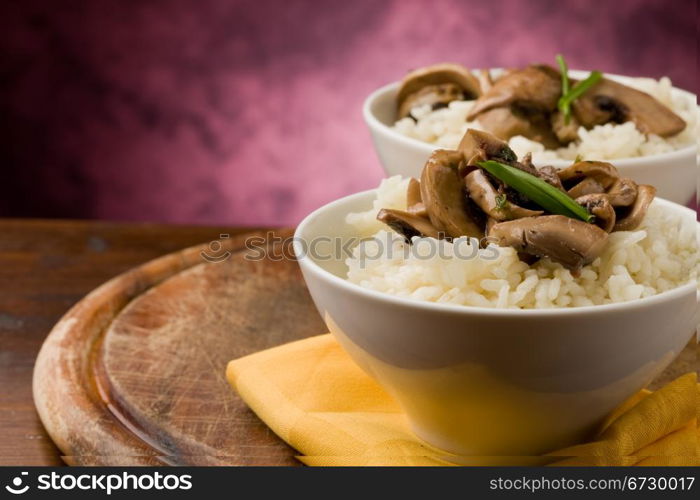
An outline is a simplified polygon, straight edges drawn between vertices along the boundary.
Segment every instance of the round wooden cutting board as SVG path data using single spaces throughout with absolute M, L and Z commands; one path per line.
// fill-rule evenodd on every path
M 247 407 L 227 383 L 224 374 L 227 361 L 256 351 L 326 331 L 325 327 L 310 298 L 297 265 L 289 256 L 289 245 L 277 242 L 268 246 L 268 257 L 260 261 L 245 258 L 259 252 L 245 250 L 245 240 L 251 234 L 167 255 L 117 277 L 98 288 L 73 307 L 51 331 L 38 357 L 34 374 L 34 400 L 43 423 L 69 464 L 82 465 L 295 465 L 294 451 L 274 435 Z

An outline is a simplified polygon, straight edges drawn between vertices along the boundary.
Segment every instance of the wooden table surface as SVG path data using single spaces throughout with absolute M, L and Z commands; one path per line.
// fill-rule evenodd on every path
M 0 219 L 0 465 L 61 465 L 60 453 L 45 432 L 35 410 L 32 398 L 32 373 L 35 359 L 44 339 L 53 326 L 68 309 L 90 291 L 107 280 L 141 263 L 182 248 L 219 239 L 221 234 L 235 234 L 248 231 L 242 228 L 183 226 L 85 221 Z

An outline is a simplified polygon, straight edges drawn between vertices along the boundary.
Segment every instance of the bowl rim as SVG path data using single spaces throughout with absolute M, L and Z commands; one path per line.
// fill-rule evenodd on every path
M 377 100 L 389 93 L 397 90 L 400 82 L 394 81 L 378 88 L 368 95 L 363 102 L 362 113 L 366 124 L 372 129 L 380 131 L 395 141 L 414 148 L 418 148 L 427 155 L 440 147 L 400 133 L 377 118 L 371 110 Z M 643 162 L 665 159 L 670 160 L 697 154 L 697 144 L 693 143 L 681 148 L 668 152 L 636 157 L 628 157 L 610 160 L 603 160 L 614 162 L 617 167 L 635 166 Z M 672 86 L 672 90 L 679 93 L 688 99 L 692 99 L 697 103 L 697 96 L 690 91 Z M 547 163 L 556 167 L 568 166 L 572 161 L 563 159 L 547 160 Z M 636 77 L 611 73 L 605 73 L 606 76 L 622 80 L 648 77 Z M 569 70 L 570 75 L 579 78 L 585 76 L 590 72 L 579 70 Z M 502 68 L 491 68 L 493 72 Z
M 695 290 L 696 304 L 700 304 L 700 294 L 695 283 L 690 282 L 651 296 L 629 301 L 589 306 L 554 308 L 548 309 L 492 308 L 426 301 L 418 299 L 397 296 L 363 287 L 328 271 L 303 252 L 299 242 L 310 224 L 323 213 L 334 208 L 373 196 L 376 192 L 376 188 L 345 196 L 333 201 L 313 211 L 300 222 L 293 235 L 293 251 L 296 259 L 302 269 L 313 273 L 323 280 L 350 293 L 358 295 L 393 306 L 413 308 L 430 312 L 437 312 L 483 316 L 529 317 L 536 316 L 548 317 L 571 316 L 612 313 L 624 311 L 628 312 L 677 299 Z M 654 202 L 681 212 L 685 212 L 697 219 L 696 211 L 662 198 L 656 198 Z M 696 224 L 700 231 L 700 221 L 696 221 Z

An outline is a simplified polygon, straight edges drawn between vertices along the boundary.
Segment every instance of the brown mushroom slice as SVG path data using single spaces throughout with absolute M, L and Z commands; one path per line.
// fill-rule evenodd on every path
M 485 234 L 489 234 L 491 230 L 491 229 L 495 224 L 499 223 L 499 221 L 493 218 L 489 217 L 488 216 L 485 226 Z
M 402 81 L 397 94 L 397 103 L 399 110 L 407 98 L 425 87 L 446 84 L 453 84 L 458 86 L 462 90 L 463 98 L 468 100 L 475 99 L 481 95 L 478 79 L 467 69 L 462 65 L 450 63 L 440 63 L 433 65 L 417 69 L 408 73 Z
M 638 186 L 631 178 L 619 178 L 610 188 L 607 193 L 608 199 L 613 207 L 626 207 L 632 205 L 638 197 Z
M 586 177 L 567 191 L 567 194 L 571 197 L 575 199 L 585 195 L 594 194 L 604 193 L 605 189 L 602 184 L 598 182 L 595 178 L 591 177 Z
M 526 157 L 524 162 L 518 162 L 515 154 L 505 141 L 499 139 L 492 134 L 480 130 L 468 129 L 459 144 L 458 149 L 463 155 L 466 160 L 467 166 L 475 167 L 480 161 L 495 160 L 507 164 L 524 171 L 534 176 L 538 176 L 538 171 Z M 462 175 L 466 175 L 466 170 Z
M 407 212 L 411 213 L 411 214 L 423 217 L 427 217 L 427 211 L 424 204 L 423 205 L 420 189 L 420 181 L 414 178 L 410 178 L 407 190 Z
M 554 134 L 562 144 L 567 144 L 578 139 L 578 130 L 580 124 L 574 115 L 570 115 L 568 122 L 565 117 L 559 110 L 550 115 L 550 123 Z
M 639 185 L 637 196 L 633 205 L 627 209 L 625 213 L 618 214 L 617 221 L 612 231 L 628 231 L 636 229 L 640 225 L 646 214 L 648 209 L 656 194 L 656 188 L 649 185 Z
M 561 181 L 566 184 L 569 181 L 589 177 L 594 179 L 606 189 L 610 187 L 619 177 L 619 173 L 611 163 L 596 161 L 587 161 L 583 160 L 575 163 L 570 166 L 558 171 L 558 175 Z
M 422 200 L 428 213 L 429 218 L 435 228 L 450 237 L 456 238 L 463 236 L 481 239 L 483 232 L 479 214 L 470 204 L 465 192 L 463 180 L 457 171 L 464 160 L 462 155 L 458 151 L 436 150 L 430 157 L 423 169 L 420 184 Z
M 576 202 L 585 207 L 595 218 L 594 223 L 599 227 L 608 233 L 612 231 L 616 222 L 616 213 L 606 194 L 602 193 L 584 195 L 576 198 Z
M 509 163 L 517 161 L 517 157 L 507 143 L 491 134 L 483 131 L 469 128 L 466 132 L 461 141 L 457 149 L 462 154 L 468 165 L 476 165 L 478 161 L 485 161 L 491 159 L 500 160 Z
M 543 111 L 551 111 L 556 109 L 558 100 L 561 95 L 561 85 L 559 73 L 551 67 L 544 65 L 532 65 L 523 69 L 511 72 L 498 79 L 490 90 L 479 97 L 468 116 L 468 120 L 473 120 L 481 113 L 490 109 L 507 106 L 516 103 L 528 108 Z
M 476 205 L 488 215 L 492 219 L 499 221 L 510 220 L 525 217 L 530 217 L 542 215 L 542 211 L 530 210 L 519 206 L 508 201 L 502 193 L 500 196 L 496 189 L 491 183 L 486 175 L 482 170 L 478 169 L 471 172 L 465 177 L 465 184 L 469 195 Z M 503 197 L 499 202 L 499 196 Z
M 493 87 L 494 83 L 489 69 L 481 69 L 478 74 L 478 79 L 480 87 L 481 93 L 483 94 L 489 91 Z
M 627 121 L 632 121 L 640 132 L 647 134 L 654 134 L 664 137 L 672 136 L 684 130 L 686 124 L 684 120 L 649 94 L 609 79 L 603 78 L 572 103 L 572 109 L 578 121 L 587 128 L 612 121 L 619 123 Z
M 554 187 L 564 192 L 566 192 L 558 175 L 559 170 L 555 167 L 551 166 L 544 166 L 536 170 L 538 177 Z
M 404 211 L 392 209 L 381 209 L 377 215 L 377 219 L 387 225 L 392 229 L 403 236 L 409 244 L 414 236 L 438 238 L 441 236 L 439 231 L 432 225 L 428 219 Z
M 559 147 L 560 143 L 551 128 L 548 120 L 544 114 L 530 112 L 526 112 L 515 106 L 507 106 L 486 110 L 477 117 L 483 129 L 491 133 L 500 139 L 506 140 L 519 135 L 541 143 L 551 149 Z
M 420 106 L 429 105 L 432 109 L 436 109 L 447 106 L 450 102 L 463 99 L 464 95 L 462 88 L 455 84 L 450 83 L 435 85 L 429 85 L 410 95 L 403 100 L 398 110 L 398 117 L 403 118 L 409 116 L 413 108 Z
M 594 260 L 599 256 L 606 244 L 608 237 L 607 233 L 595 225 L 560 215 L 547 215 L 536 217 L 526 218 L 498 223 L 492 226 L 488 236 L 500 246 L 512 246 L 516 251 L 539 257 L 549 257 L 552 261 L 557 262 L 572 270 L 576 270 Z

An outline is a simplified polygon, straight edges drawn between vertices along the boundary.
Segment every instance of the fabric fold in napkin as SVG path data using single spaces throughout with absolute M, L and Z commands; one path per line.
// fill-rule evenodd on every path
M 594 441 L 560 450 L 541 457 L 455 457 L 428 445 L 413 435 L 400 408 L 381 387 L 357 367 L 329 333 L 287 344 L 250 355 L 230 362 L 226 373 L 228 381 L 254 412 L 282 439 L 303 455 L 298 457 L 304 464 L 321 466 L 358 465 L 414 466 L 432 465 L 700 465 L 698 419 L 700 391 L 695 373 L 687 373 L 656 392 L 642 391 L 631 398 L 609 417 Z

